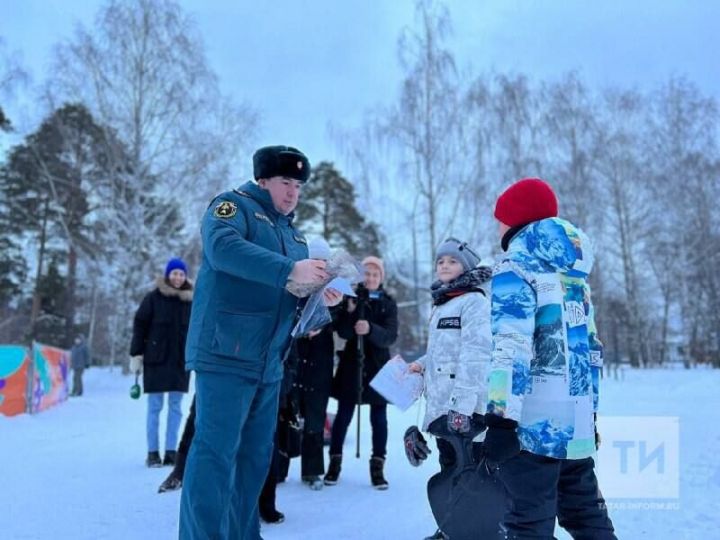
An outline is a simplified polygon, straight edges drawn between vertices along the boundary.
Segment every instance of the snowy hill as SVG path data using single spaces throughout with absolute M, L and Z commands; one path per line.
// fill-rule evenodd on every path
M 163 540 L 176 538 L 179 493 L 156 494 L 157 487 L 170 469 L 148 469 L 143 465 L 145 400 L 133 401 L 128 396 L 131 379 L 105 369 L 90 369 L 86 374 L 86 395 L 36 416 L 0 417 L 0 460 L 2 474 L 0 538 L 13 540 L 66 539 L 70 540 L 133 539 Z M 649 370 L 629 372 L 623 381 L 604 380 L 601 408 L 604 416 L 678 416 L 680 420 L 680 499 L 669 509 L 654 509 L 620 500 L 608 502 L 625 508 L 610 509 L 620 539 L 680 540 L 712 537 L 720 527 L 720 462 L 720 371 Z M 348 436 L 340 484 L 314 493 L 299 483 L 299 463 L 295 459 L 288 481 L 278 487 L 278 508 L 287 515 L 282 525 L 263 527 L 265 540 L 342 539 L 417 540 L 434 531 L 434 523 L 425 496 L 426 479 L 437 470 L 436 451 L 422 468 L 414 469 L 405 461 L 400 437 L 408 425 L 417 422 L 417 407 L 404 414 L 389 408 L 390 435 L 387 476 L 391 489 L 382 493 L 369 487 L 368 466 L 370 428 L 366 409 L 363 418 L 363 457 L 354 459 L 354 424 Z M 570 538 L 558 529 L 557 538 Z

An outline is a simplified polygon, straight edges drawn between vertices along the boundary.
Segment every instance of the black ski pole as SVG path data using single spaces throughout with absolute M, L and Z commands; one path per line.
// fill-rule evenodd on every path
M 358 334 L 357 341 L 358 382 L 357 387 L 357 422 L 356 445 L 356 458 L 360 458 L 361 414 L 361 409 L 363 389 L 363 378 L 365 354 L 364 351 L 364 336 Z M 357 307 L 358 321 L 365 319 L 365 303 L 368 297 L 367 290 L 364 286 L 360 285 L 357 291 L 357 299 L 358 303 Z

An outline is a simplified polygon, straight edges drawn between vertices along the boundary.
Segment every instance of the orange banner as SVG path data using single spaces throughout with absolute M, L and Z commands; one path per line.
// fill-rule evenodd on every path
M 27 398 L 28 384 L 28 372 L 30 365 L 30 360 L 27 349 L 21 346 L 7 345 L 0 345 L 0 414 L 7 416 L 12 416 L 24 413 L 28 410 Z

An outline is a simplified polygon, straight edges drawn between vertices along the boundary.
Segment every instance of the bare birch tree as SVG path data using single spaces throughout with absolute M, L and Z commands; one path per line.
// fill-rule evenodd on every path
M 99 11 L 92 29 L 79 26 L 73 38 L 58 45 L 55 51 L 53 76 L 47 83 L 47 93 L 54 102 L 68 95 L 82 100 L 102 124 L 112 127 L 128 149 L 129 166 L 122 159 L 116 168 L 123 171 L 114 180 L 113 198 L 109 200 L 104 226 L 114 244 L 106 246 L 113 263 L 108 269 L 114 279 L 104 281 L 114 286 L 105 293 L 116 298 L 120 327 L 117 332 L 118 350 L 126 347 L 132 315 L 138 299 L 151 283 L 151 277 L 168 257 L 193 248 L 186 238 L 195 236 L 202 210 L 211 196 L 228 183 L 227 175 L 237 161 L 238 150 L 246 145 L 255 128 L 256 115 L 248 106 L 234 103 L 220 94 L 216 77 L 208 66 L 201 39 L 193 20 L 172 0 L 110 0 Z
M 648 315 L 651 311 L 646 300 L 650 298 L 647 281 L 642 278 L 647 262 L 646 245 L 653 228 L 653 206 L 646 204 L 650 192 L 644 178 L 644 160 L 639 142 L 642 138 L 645 111 L 643 96 L 636 92 L 608 91 L 605 95 L 605 113 L 598 131 L 598 158 L 595 162 L 601 193 L 602 207 L 606 214 L 606 237 L 602 245 L 605 251 L 598 254 L 601 258 L 614 257 L 614 266 L 628 311 L 629 340 L 626 344 L 630 362 L 636 366 L 645 365 L 649 360 L 649 326 Z

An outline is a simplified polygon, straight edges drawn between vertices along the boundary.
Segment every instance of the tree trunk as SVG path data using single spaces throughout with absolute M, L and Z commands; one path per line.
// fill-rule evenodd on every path
M 70 346 L 74 337 L 75 329 L 76 298 L 77 268 L 77 252 L 72 242 L 69 247 L 68 258 L 67 289 L 66 290 L 64 311 L 65 319 L 65 332 L 66 346 Z
M 31 339 L 35 340 L 35 325 L 40 312 L 41 305 L 40 288 L 40 283 L 42 276 L 46 246 L 47 227 L 49 210 L 49 198 L 45 198 L 43 209 L 42 224 L 40 234 L 38 254 L 38 261 L 35 279 L 33 298 L 30 321 Z
M 97 310 L 97 303 L 98 289 L 96 283 L 93 283 L 91 294 L 91 303 L 88 333 L 87 340 L 88 348 L 92 353 L 93 347 L 93 343 L 95 331 Z
M 615 178 L 613 184 L 615 207 L 617 213 L 619 238 L 623 269 L 625 294 L 628 304 L 630 333 L 628 347 L 630 362 L 633 367 L 640 367 L 641 362 L 640 343 L 642 339 L 640 320 L 636 291 L 635 267 L 630 246 L 630 226 L 626 206 L 626 202 L 623 198 L 623 188 L 618 178 Z

